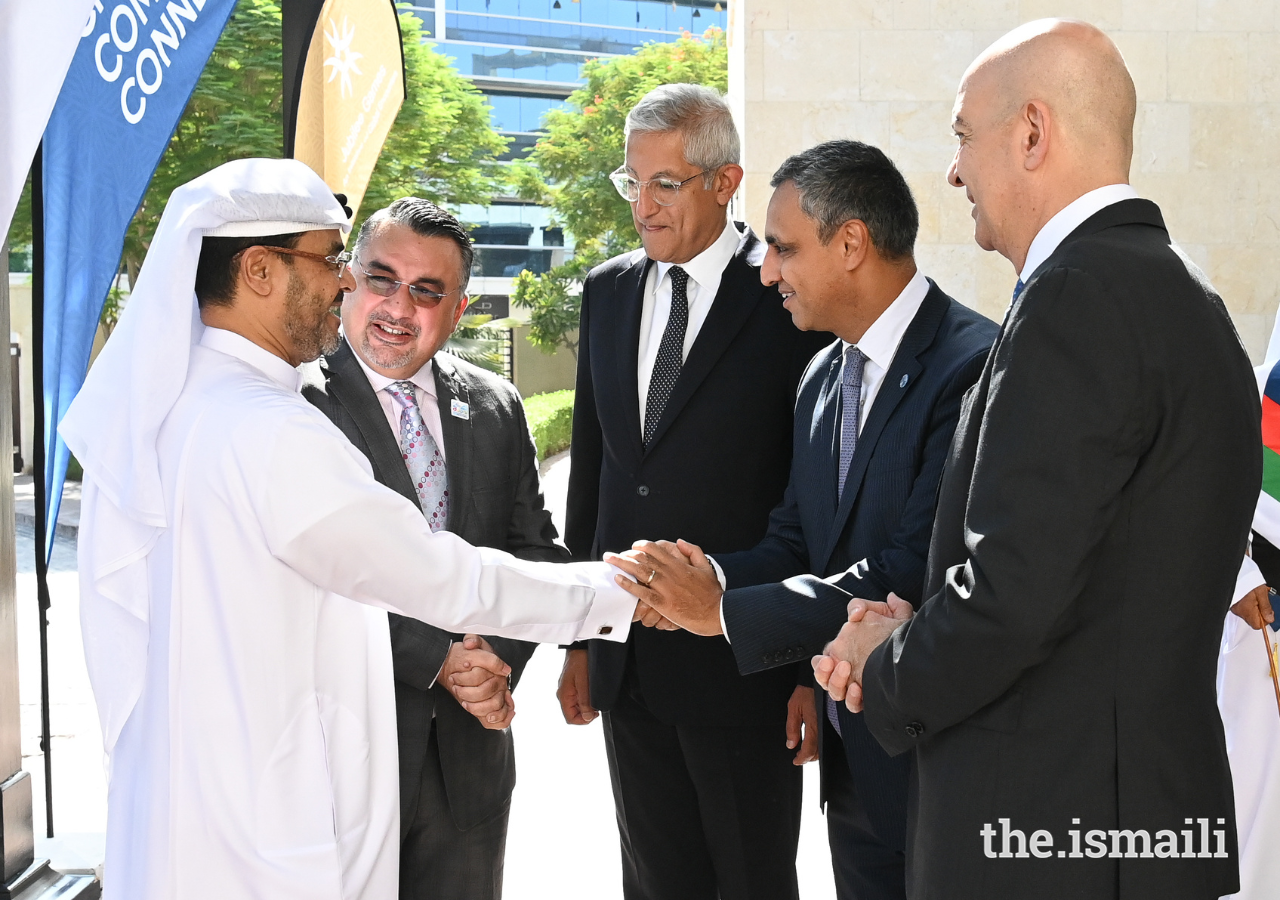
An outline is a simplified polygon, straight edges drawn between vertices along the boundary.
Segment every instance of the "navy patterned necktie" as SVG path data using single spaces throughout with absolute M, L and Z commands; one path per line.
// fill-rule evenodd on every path
M 842 498 L 845 482 L 858 442 L 861 412 L 861 399 L 864 369 L 867 357 L 855 346 L 851 345 L 845 351 L 841 385 L 842 419 L 839 464 L 838 498 Z
M 838 496 L 842 497 L 846 478 L 857 446 L 861 412 L 861 395 L 866 357 L 855 345 L 846 348 L 842 376 L 841 394 L 842 406 L 842 419 L 839 464 Z M 826 698 L 826 716 L 838 734 L 842 737 L 836 701 L 827 693 Z
M 1016 283 L 1012 297 L 1013 301 L 1016 301 L 1019 297 L 1025 286 L 1023 281 L 1019 278 Z
M 682 368 L 685 337 L 688 324 L 689 306 L 687 294 L 688 275 L 680 266 L 673 266 L 669 271 L 671 282 L 671 309 L 651 375 L 647 394 L 643 435 L 643 441 L 646 448 L 651 440 Z

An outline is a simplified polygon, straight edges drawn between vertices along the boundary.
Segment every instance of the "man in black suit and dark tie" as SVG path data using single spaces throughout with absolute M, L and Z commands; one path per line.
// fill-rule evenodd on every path
M 1158 208 L 1128 186 L 1136 92 L 1119 51 L 1103 33 L 1084 23 L 1045 19 L 1016 29 L 983 53 L 962 79 L 953 124 L 960 142 L 948 176 L 973 201 L 977 242 L 1012 261 L 1019 285 L 978 385 L 965 402 L 942 480 L 922 606 L 854 602 L 850 623 L 814 667 L 820 681 L 864 711 L 870 731 L 891 754 L 915 749 L 916 772 L 908 880 L 912 898 L 1215 898 L 1238 890 L 1232 784 L 1215 694 L 1217 652 L 1261 481 L 1259 406 L 1250 365 L 1221 300 L 1201 273 L 1171 241 Z
M 469 235 L 455 218 L 427 200 L 405 198 L 370 216 L 357 236 L 352 267 L 358 287 L 342 301 L 343 344 L 309 371 L 302 391 L 369 459 L 377 479 L 420 505 L 435 531 L 444 528 L 479 546 L 495 547 L 530 560 L 567 561 L 541 494 L 535 451 L 519 395 L 508 381 L 440 351 L 465 309 L 472 250 Z M 496 900 L 501 897 L 504 848 L 515 769 L 510 723 L 515 711 L 511 691 L 537 645 L 495 637 L 451 634 L 412 619 L 391 615 L 401 782 L 401 900 Z M 394 560 L 371 560 L 370 565 L 394 565 Z
M 625 163 L 613 176 L 620 193 L 629 201 L 644 248 L 595 267 L 583 288 L 566 541 L 576 559 L 593 559 L 645 537 L 688 537 L 719 553 L 752 547 L 765 533 L 769 512 L 782 497 L 790 465 L 793 397 L 802 370 L 829 336 L 802 333 L 793 326 L 776 290 L 760 284 L 759 265 L 766 249 L 751 231 L 730 221 L 726 208 L 741 179 L 738 136 L 728 106 L 715 90 L 693 85 L 665 85 L 648 94 L 628 115 Z M 787 743 L 787 712 L 812 706 L 812 690 L 796 688 L 796 665 L 740 676 L 725 639 L 638 627 L 616 653 L 598 643 L 568 650 L 559 693 L 567 721 L 584 724 L 602 710 L 622 848 L 625 896 L 630 900 L 786 900 L 797 896 L 795 857 L 800 826 L 801 772 Z
M 699 548 L 683 542 L 693 564 L 668 545 L 641 544 L 624 564 L 642 582 L 629 589 L 699 634 L 726 634 L 742 673 L 763 671 L 820 653 L 847 620 L 846 596 L 818 591 L 824 577 L 848 593 L 884 600 L 892 592 L 919 603 L 939 481 L 965 391 L 978 379 L 997 326 L 954 300 L 916 269 L 913 253 L 919 217 L 909 187 L 892 162 L 875 147 L 853 141 L 831 141 L 791 157 L 775 172 L 766 228 L 768 250 L 760 276 L 778 287 L 798 328 L 834 332 L 840 339 L 814 358 L 800 386 L 796 408 L 790 481 L 784 500 L 772 513 L 767 536 L 753 549 L 714 557 L 719 577 Z M 909 756 L 890 757 L 870 736 L 862 717 L 824 698 L 821 743 L 823 788 L 837 892 L 841 900 L 894 900 L 905 897 L 905 850 Z

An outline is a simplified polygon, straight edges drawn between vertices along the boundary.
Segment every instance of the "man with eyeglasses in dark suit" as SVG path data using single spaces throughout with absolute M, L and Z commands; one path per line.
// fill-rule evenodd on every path
M 596 266 L 583 288 L 565 541 L 577 560 L 599 559 L 605 551 L 627 550 L 638 539 L 682 537 L 727 552 L 751 548 L 765 535 L 770 511 L 782 498 L 790 468 L 792 416 L 797 384 L 809 360 L 832 336 L 796 330 L 776 289 L 761 284 L 759 271 L 767 247 L 749 229 L 728 218 L 727 207 L 742 178 L 739 138 L 727 105 L 716 90 L 675 83 L 654 89 L 627 116 L 626 163 L 612 178 L 631 211 L 643 248 Z M 614 650 L 595 640 L 569 648 L 558 694 L 567 722 L 586 725 L 602 710 L 622 851 L 626 900 L 795 898 L 802 779 L 799 764 L 815 757 L 817 719 L 811 687 L 798 687 L 796 664 L 743 677 L 724 638 L 639 627 Z M 801 743 L 801 719 L 811 727 Z
M 455 218 L 429 201 L 406 197 L 369 217 L 356 240 L 352 269 L 358 287 L 342 303 L 344 342 L 308 372 L 302 394 L 324 412 L 369 459 L 376 479 L 420 505 L 433 530 L 447 529 L 475 545 L 494 547 L 530 560 L 567 561 L 568 555 L 543 504 L 535 452 L 520 397 L 510 382 L 440 351 L 466 309 L 473 248 L 467 232 Z M 401 900 L 496 900 L 501 897 L 504 849 L 515 770 L 510 723 L 515 713 L 511 691 L 537 645 L 516 640 L 449 633 L 417 621 L 391 614 L 401 785 Z

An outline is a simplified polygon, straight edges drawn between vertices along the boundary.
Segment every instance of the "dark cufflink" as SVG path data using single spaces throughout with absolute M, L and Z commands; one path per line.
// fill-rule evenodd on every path
M 612 626 L 603 626 L 598 629 L 598 635 L 606 635 L 611 634 L 612 630 L 613 630 Z

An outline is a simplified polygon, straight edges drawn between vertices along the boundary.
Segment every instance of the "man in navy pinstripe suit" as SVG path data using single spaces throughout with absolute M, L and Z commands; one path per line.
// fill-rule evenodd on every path
M 814 357 L 800 385 L 794 420 L 794 456 L 785 500 L 773 511 L 767 536 L 753 549 L 709 559 L 693 544 L 641 544 L 627 554 L 637 596 L 678 624 L 698 634 L 726 634 L 743 675 L 818 655 L 848 618 L 843 604 L 817 598 L 810 585 L 818 578 L 832 578 L 853 596 L 883 601 L 891 594 L 919 603 L 941 470 L 958 420 L 962 396 L 976 382 L 998 327 L 955 301 L 917 270 L 912 252 L 919 218 L 909 187 L 891 161 L 875 147 L 852 141 L 831 141 L 792 157 L 775 173 L 766 229 L 768 248 L 760 278 L 777 286 L 798 328 L 833 332 L 841 338 Z M 818 697 L 823 785 L 838 896 L 843 900 L 905 898 L 904 862 L 909 754 L 891 759 L 871 736 L 860 716 Z M 792 722 L 788 734 L 798 741 L 800 723 Z

